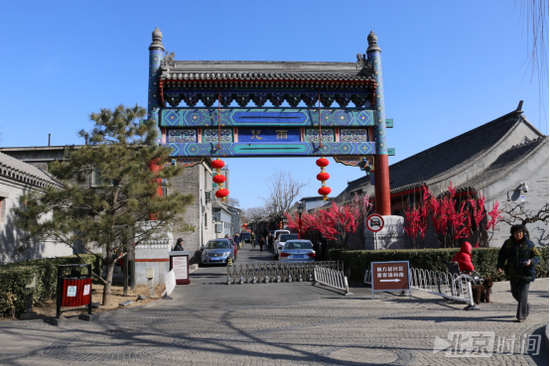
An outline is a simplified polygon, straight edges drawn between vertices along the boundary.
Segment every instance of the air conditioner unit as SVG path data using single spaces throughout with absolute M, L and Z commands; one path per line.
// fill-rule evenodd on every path
M 223 224 L 221 223 L 216 223 L 215 226 L 215 232 L 218 233 L 222 233 L 223 231 Z

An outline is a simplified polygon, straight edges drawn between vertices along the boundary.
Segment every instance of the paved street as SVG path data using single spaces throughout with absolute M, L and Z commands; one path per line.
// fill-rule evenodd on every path
M 530 295 L 531 309 L 529 318 L 523 323 L 515 323 L 515 303 L 509 291 L 508 282 L 496 283 L 493 289 L 492 304 L 480 304 L 480 311 L 463 311 L 464 304 L 451 302 L 415 290 L 411 299 L 392 293 L 377 293 L 372 301 L 369 287 L 359 286 L 351 288 L 353 296 L 343 296 L 341 292 L 307 282 L 229 285 L 225 281 L 225 267 L 201 267 L 191 274 L 191 284 L 177 287 L 170 300 L 161 300 L 148 307 L 132 311 L 124 310 L 104 314 L 96 321 L 69 319 L 58 326 L 36 321 L 0 322 L 0 364 L 6 365 L 264 365 L 548 365 L 548 353 L 547 338 L 539 332 L 549 324 L 549 279 L 537 280 L 531 287 Z M 246 245 L 239 253 L 238 263 L 273 260 L 269 252 L 261 253 Z M 460 345 L 469 345 L 480 350 L 477 354 L 464 357 Z

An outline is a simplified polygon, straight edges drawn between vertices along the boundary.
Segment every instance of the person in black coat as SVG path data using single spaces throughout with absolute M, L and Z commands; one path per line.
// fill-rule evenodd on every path
M 183 242 L 183 239 L 178 237 L 177 242 L 173 250 L 176 251 L 182 251 L 184 250 L 182 246 Z

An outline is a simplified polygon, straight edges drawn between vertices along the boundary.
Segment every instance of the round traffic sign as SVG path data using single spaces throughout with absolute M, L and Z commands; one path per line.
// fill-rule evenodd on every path
M 384 225 L 384 220 L 382 216 L 378 214 L 375 213 L 368 216 L 366 220 L 366 225 L 368 229 L 372 232 L 377 232 L 383 229 Z

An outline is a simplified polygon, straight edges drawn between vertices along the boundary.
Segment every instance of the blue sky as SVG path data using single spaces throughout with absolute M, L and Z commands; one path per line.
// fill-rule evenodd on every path
M 46 146 L 51 133 L 51 145 L 81 144 L 76 131 L 92 128 L 88 115 L 102 108 L 113 108 L 119 104 L 147 106 L 148 52 L 152 32 L 157 26 L 163 33 L 163 43 L 167 51 L 175 52 L 177 60 L 325 61 L 355 62 L 357 53 L 366 53 L 368 33 L 372 30 L 377 34 L 382 57 L 387 118 L 393 118 L 395 127 L 387 131 L 388 146 L 396 149 L 396 156 L 389 159 L 392 164 L 497 118 L 515 109 L 521 99 L 526 117 L 544 134 L 548 134 L 548 78 L 541 82 L 532 72 L 529 57 L 532 41 L 519 5 L 510 0 L 425 0 L 415 1 L 395 0 L 327 1 L 323 0 L 253 1 L 236 0 L 226 1 L 17 1 L 0 0 L 0 42 L 4 56 L 0 60 L 0 147 Z M 229 159 L 231 196 L 239 200 L 242 208 L 262 206 L 262 197 L 267 197 L 266 180 L 278 171 L 290 171 L 296 180 L 310 184 L 302 191 L 302 196 L 315 196 L 320 185 L 315 177 L 319 171 L 314 158 L 271 159 Z M 345 189 L 347 182 L 363 176 L 359 169 L 342 166 L 331 160 L 326 170 L 332 177 L 327 183 L 335 195 Z

